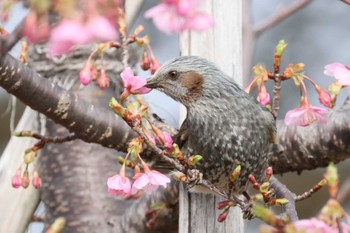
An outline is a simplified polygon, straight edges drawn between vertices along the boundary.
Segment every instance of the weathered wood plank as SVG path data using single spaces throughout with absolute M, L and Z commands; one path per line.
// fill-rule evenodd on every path
M 243 81 L 242 72 L 242 0 L 229 1 L 219 0 L 206 0 L 203 10 L 211 14 L 214 19 L 215 24 L 214 28 L 202 33 L 198 33 L 191 31 L 182 34 L 180 38 L 181 55 L 196 55 L 204 57 L 214 62 L 226 73 L 232 77 L 241 85 Z M 211 195 L 190 194 L 183 187 L 180 191 L 180 204 L 179 233 L 185 233 L 224 232 L 239 233 L 243 232 L 243 222 L 240 209 L 236 208 L 231 209 L 228 219 L 223 223 L 219 223 L 216 219 L 221 211 L 217 211 L 217 204 L 221 200 Z M 182 118 L 184 118 L 184 111 L 182 111 Z

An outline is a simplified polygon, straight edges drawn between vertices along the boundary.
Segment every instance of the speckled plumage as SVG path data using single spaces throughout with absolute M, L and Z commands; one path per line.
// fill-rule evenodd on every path
M 275 123 L 271 113 L 263 107 L 255 100 L 241 89 L 231 78 L 226 75 L 212 63 L 202 58 L 193 56 L 185 56 L 176 58 L 167 62 L 157 71 L 152 79 L 148 81 L 147 86 L 160 90 L 175 100 L 181 102 L 187 108 L 187 116 L 180 129 L 177 142 L 182 148 L 186 156 L 197 154 L 203 155 L 203 160 L 194 167 L 203 174 L 203 178 L 209 180 L 218 187 L 228 191 L 229 187 L 229 176 L 238 164 L 242 166 L 241 174 L 232 191 L 238 193 L 245 191 L 249 174 L 253 174 L 260 182 L 263 178 L 271 155 L 270 149 L 275 139 Z M 203 188 L 196 186 L 193 191 L 198 192 L 207 192 Z

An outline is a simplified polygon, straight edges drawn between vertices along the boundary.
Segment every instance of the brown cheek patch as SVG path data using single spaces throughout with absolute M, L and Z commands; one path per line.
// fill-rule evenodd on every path
M 180 76 L 179 79 L 180 83 L 187 88 L 189 92 L 186 97 L 189 101 L 192 100 L 199 98 L 203 89 L 203 84 L 204 80 L 203 76 L 197 73 L 192 71 L 193 72 L 188 72 Z

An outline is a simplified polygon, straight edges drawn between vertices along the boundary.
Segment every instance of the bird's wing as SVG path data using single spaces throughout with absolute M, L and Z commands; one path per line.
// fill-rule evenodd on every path
M 182 124 L 177 135 L 175 137 L 175 142 L 180 148 L 184 147 L 188 139 L 188 122 L 187 117 Z

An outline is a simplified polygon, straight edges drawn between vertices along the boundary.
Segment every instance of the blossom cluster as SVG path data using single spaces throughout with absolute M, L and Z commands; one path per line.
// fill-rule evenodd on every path
M 213 20 L 208 14 L 198 11 L 198 7 L 202 1 L 200 0 L 163 0 L 160 4 L 148 10 L 145 14 L 145 18 L 152 18 L 154 23 L 158 29 L 168 34 L 182 32 L 188 29 L 193 29 L 198 31 L 202 31 L 207 29 L 213 26 Z
M 166 176 L 155 170 L 151 170 L 146 164 L 143 164 L 144 173 L 138 172 L 135 174 L 131 182 L 129 178 L 125 174 L 125 165 L 124 163 L 119 173 L 113 176 L 108 178 L 107 183 L 108 188 L 108 192 L 112 195 L 122 196 L 125 197 L 136 194 L 138 191 L 142 190 L 146 193 L 149 194 L 157 190 L 161 186 L 166 187 L 167 183 L 170 183 L 170 179 Z

